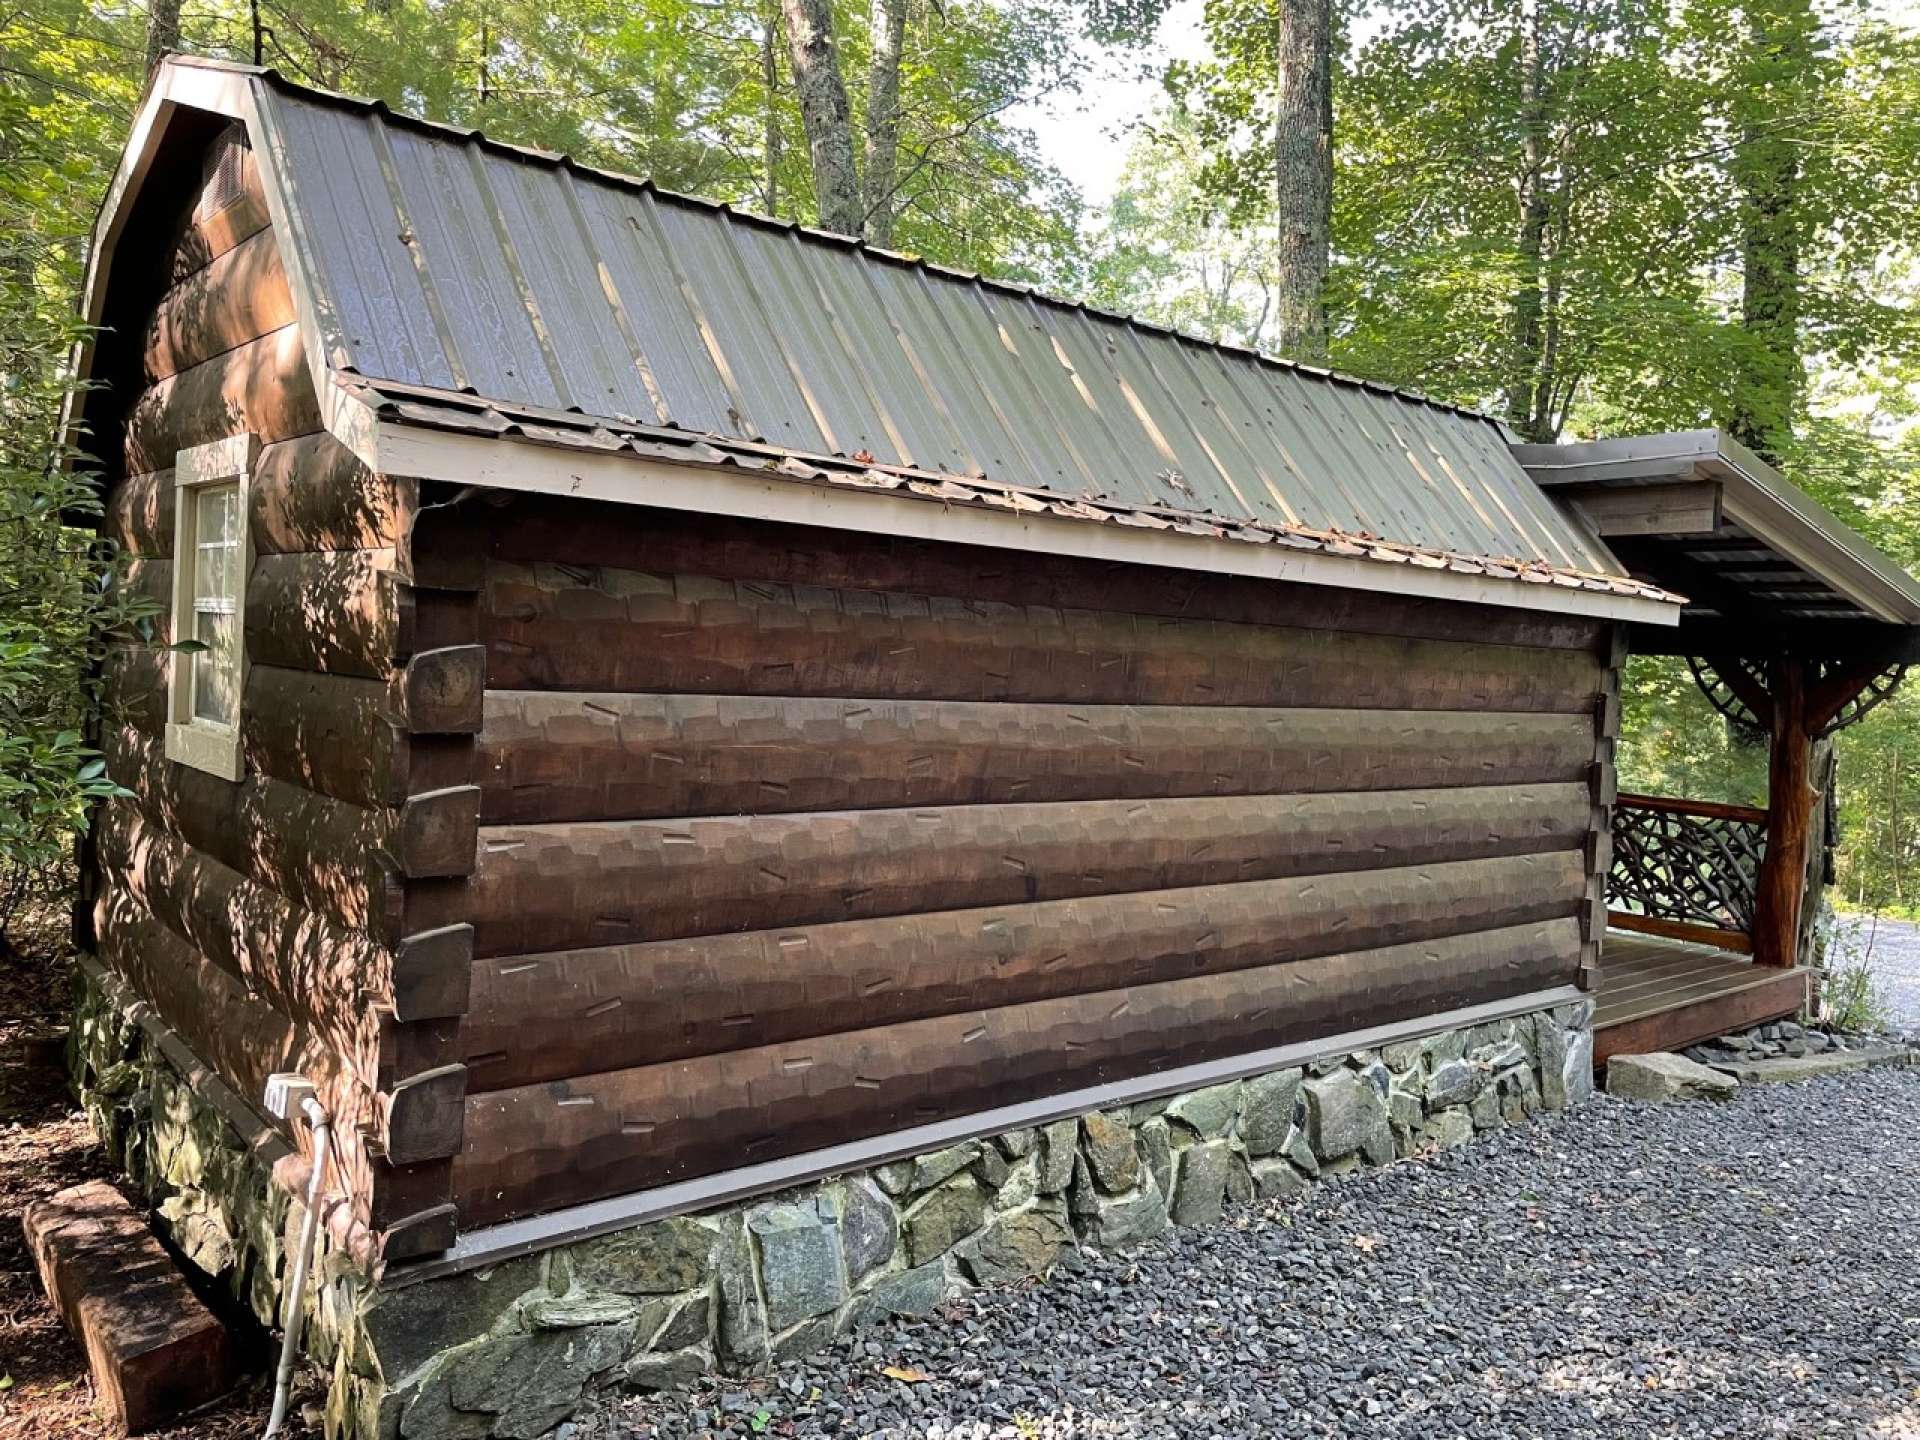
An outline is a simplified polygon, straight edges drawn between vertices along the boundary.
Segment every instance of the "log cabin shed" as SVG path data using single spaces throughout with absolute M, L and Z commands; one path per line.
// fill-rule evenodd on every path
M 76 1029 L 83 1090 L 131 1035 L 282 1190 L 302 1184 L 309 1143 L 259 1111 L 269 1073 L 304 1072 L 332 1115 L 326 1238 L 358 1308 L 588 1240 L 1098 1112 L 1149 1117 L 1157 1100 L 1446 1033 L 1509 1036 L 1532 1015 L 1567 1016 L 1573 1062 L 1534 1060 L 1549 1086 L 1590 1062 L 1577 1036 L 1593 1014 L 1669 1043 L 1803 1003 L 1802 899 L 1818 876 L 1819 740 L 1895 684 L 1920 624 L 1914 581 L 1717 433 L 1521 448 L 1497 421 L 1383 386 L 1269 360 L 293 85 L 270 71 L 175 57 L 157 69 L 94 239 L 74 433 L 101 473 L 106 532 L 161 611 L 152 641 L 113 649 L 99 743 L 130 796 L 105 805 L 84 848 L 80 932 L 99 1015 Z M 1615 796 L 1619 671 L 1629 647 L 1685 654 L 1730 716 L 1775 738 L 1769 812 Z M 399 1360 L 351 1373 L 336 1429 L 400 1434 Z M 146 1140 L 150 1185 L 234 1209 Z M 713 1345 L 743 1303 L 717 1269 Z M 1636 877 L 1616 877 L 1613 836 L 1629 813 Z M 142 1123 L 110 1118 L 134 1166 Z

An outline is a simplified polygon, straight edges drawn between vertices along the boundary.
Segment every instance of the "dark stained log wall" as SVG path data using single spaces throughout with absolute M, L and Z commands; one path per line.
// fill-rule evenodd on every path
M 408 929 L 470 925 L 475 958 L 458 1044 L 468 1075 L 465 1145 L 455 1171 L 463 1226 L 479 1225 L 1141 1072 L 1571 983 L 1579 973 L 1594 855 L 1595 770 L 1611 673 L 1610 631 L 1591 622 L 835 534 L 529 497 L 489 498 L 437 511 L 413 548 L 417 572 L 476 582 L 487 688 L 473 757 L 482 817 L 472 874 L 407 893 Z
M 165 758 L 169 622 L 163 614 L 149 639 L 115 644 L 102 667 L 106 704 L 97 736 L 113 777 L 133 793 L 101 810 L 84 855 L 95 948 L 220 1077 L 256 1105 L 267 1073 L 291 1067 L 311 1075 L 336 1119 L 331 1191 L 387 1260 L 443 1248 L 453 1240 L 452 1158 L 461 1146 L 465 1081 L 457 1031 L 466 1000 L 470 946 L 458 925 L 422 937 L 405 928 L 408 887 L 440 885 L 474 866 L 478 793 L 442 752 L 471 743 L 482 722 L 482 654 L 476 646 L 430 649 L 419 644 L 407 541 L 415 487 L 374 475 L 322 430 L 286 279 L 249 156 L 239 196 L 209 215 L 183 185 L 177 223 L 147 225 L 172 243 L 157 298 L 109 317 L 117 333 L 145 341 L 123 417 L 103 428 L 126 437 L 101 528 L 131 556 L 126 583 L 169 607 L 174 559 L 174 454 L 183 447 L 251 430 L 263 445 L 251 482 L 242 779 L 236 784 Z

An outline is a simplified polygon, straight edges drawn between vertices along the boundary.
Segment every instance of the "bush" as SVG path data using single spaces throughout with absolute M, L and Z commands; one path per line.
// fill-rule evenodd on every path
M 13 200 L 0 201 L 0 947 L 24 904 L 59 881 L 92 802 L 118 792 L 98 754 L 84 738 L 105 647 L 114 634 L 149 630 L 157 605 L 128 595 L 116 582 L 121 567 L 112 547 L 85 526 L 100 508 L 91 483 L 66 463 L 71 458 L 56 433 L 61 403 L 70 388 L 66 358 L 79 331 L 76 323 L 48 310 L 63 293 L 64 252 L 38 237 Z

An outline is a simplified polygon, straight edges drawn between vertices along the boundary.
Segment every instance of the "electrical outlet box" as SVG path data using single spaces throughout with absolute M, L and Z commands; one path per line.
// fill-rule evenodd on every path
M 299 1073 L 278 1072 L 269 1076 L 266 1082 L 263 1100 L 269 1114 L 277 1120 L 290 1121 L 301 1114 L 305 1102 L 315 1097 L 316 1089 L 312 1082 Z

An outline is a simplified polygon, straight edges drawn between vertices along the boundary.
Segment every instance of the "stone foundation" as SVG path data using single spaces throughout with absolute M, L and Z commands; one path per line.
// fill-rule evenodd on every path
M 1296 1194 L 1317 1180 L 1449 1145 L 1583 1099 L 1592 1087 L 1591 1004 L 1582 1003 L 995 1136 L 700 1215 L 663 1220 L 442 1278 L 372 1287 L 336 1254 L 323 1263 L 307 1339 L 315 1361 L 332 1371 L 328 1434 L 366 1440 L 533 1440 L 561 1422 L 590 1388 L 615 1381 L 657 1389 L 711 1370 L 750 1373 L 821 1347 L 850 1326 L 930 1312 L 949 1295 L 1046 1272 L 1068 1246 L 1127 1247 L 1178 1225 L 1210 1224 L 1230 1205 Z M 266 1169 L 230 1123 L 192 1089 L 96 983 L 84 987 L 75 1035 L 76 1076 L 95 1124 L 157 1207 L 159 1223 L 185 1252 L 265 1320 L 274 1315 L 296 1206 L 266 1185 Z

